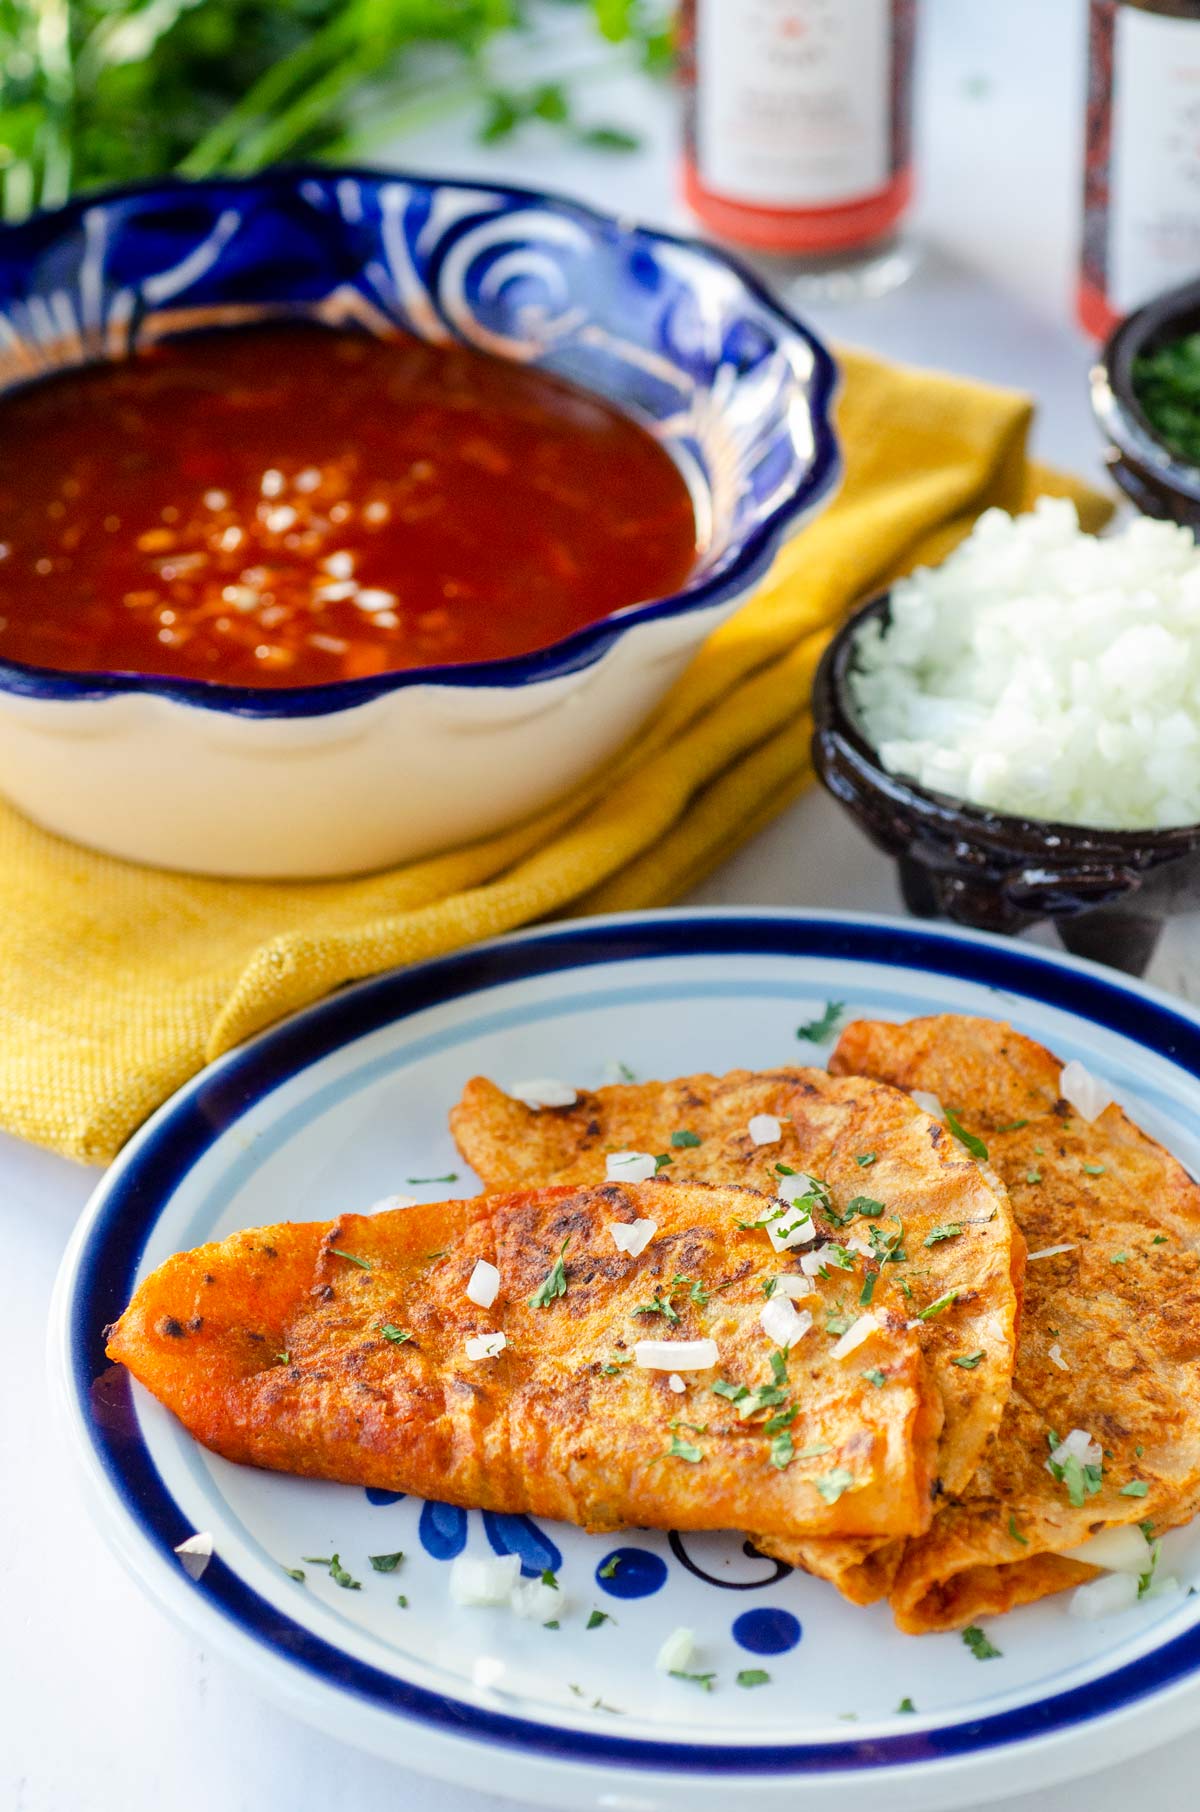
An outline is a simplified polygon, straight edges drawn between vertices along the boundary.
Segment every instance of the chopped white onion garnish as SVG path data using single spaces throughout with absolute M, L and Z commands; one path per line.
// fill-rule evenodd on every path
M 766 1303 L 760 1313 L 760 1323 L 765 1333 L 774 1344 L 785 1349 L 798 1342 L 811 1329 L 813 1322 L 812 1314 L 808 1310 L 797 1311 L 792 1301 L 785 1296 L 774 1294 Z
M 553 1078 L 541 1078 L 528 1081 L 513 1083 L 508 1090 L 510 1097 L 519 1100 L 532 1109 L 571 1107 L 576 1104 L 578 1098 L 577 1091 L 571 1086 Z
M 1077 1588 L 1071 1598 L 1068 1609 L 1071 1616 L 1089 1621 L 1120 1613 L 1133 1607 L 1138 1602 L 1138 1579 L 1132 1575 L 1121 1572 L 1111 1572 Z
M 508 1604 L 520 1575 L 521 1559 L 514 1554 L 491 1557 L 483 1557 L 461 1554 L 452 1563 L 449 1582 L 450 1596 L 454 1603 L 464 1606 L 476 1606 Z
M 801 1269 L 806 1277 L 813 1278 L 817 1276 L 825 1263 L 823 1252 L 824 1248 L 820 1248 L 816 1251 L 802 1254 L 800 1261 Z
M 657 1225 L 652 1219 L 642 1218 L 629 1223 L 609 1223 L 608 1228 L 617 1249 L 632 1257 L 640 1256 L 657 1231 Z
M 808 1197 L 814 1193 L 814 1180 L 805 1175 L 781 1178 L 778 1193 L 788 1205 L 782 1213 L 764 1223 L 773 1249 L 778 1252 L 809 1244 L 817 1237 L 817 1229 L 808 1206 L 804 1205 Z
M 655 1664 L 658 1671 L 668 1673 L 686 1671 L 695 1653 L 695 1637 L 693 1631 L 684 1626 L 673 1631 L 663 1643 L 658 1653 Z
M 386 1196 L 376 1201 L 363 1211 L 367 1214 L 373 1214 L 406 1209 L 417 1205 L 418 1198 L 409 1195 L 395 1194 Z
M 507 1344 L 506 1336 L 501 1330 L 469 1338 L 465 1341 L 465 1350 L 468 1361 L 479 1361 L 498 1356 Z
M 466 1295 L 471 1301 L 484 1308 L 490 1308 L 494 1303 L 500 1287 L 500 1273 L 496 1266 L 488 1261 L 480 1259 L 476 1264 L 466 1287 Z
M 519 1578 L 511 1591 L 511 1609 L 519 1618 L 543 1623 L 557 1618 L 564 1604 L 563 1594 L 559 1588 L 550 1585 L 540 1578 L 526 1579 Z
M 1060 1344 L 1056 1341 L 1048 1349 L 1048 1356 L 1058 1369 L 1066 1371 L 1071 1368 L 1063 1357 Z
M 1059 1244 L 1042 1249 L 1027 1255 L 1027 1262 L 1035 1262 L 1078 1249 L 1075 1244 Z
M 1149 1571 L 1153 1550 L 1138 1523 L 1106 1529 L 1075 1547 L 1065 1551 L 1065 1557 L 1112 1572 L 1127 1573 L 1137 1578 Z
M 831 1350 L 833 1359 L 841 1361 L 861 1346 L 881 1325 L 874 1314 L 867 1312 L 860 1316 L 837 1342 Z
M 679 1394 L 685 1393 L 687 1388 L 686 1382 L 678 1372 L 672 1372 L 668 1380 L 668 1385 L 672 1392 Z
M 506 1671 L 505 1663 L 497 1657 L 484 1655 L 476 1658 L 472 1666 L 472 1679 L 476 1686 L 485 1689 L 497 1688 Z
M 783 1274 L 775 1278 L 773 1295 L 786 1297 L 792 1301 L 803 1300 L 810 1297 L 816 1293 L 807 1275 L 799 1276 L 792 1274 Z M 802 1270 L 809 1259 L 817 1258 L 817 1254 L 805 1254 L 801 1260 Z
M 1059 1081 L 1059 1094 L 1090 1123 L 1095 1121 L 1113 1101 L 1111 1091 L 1101 1082 L 1077 1059 L 1072 1059 L 1062 1069 Z
M 944 1109 L 940 1098 L 935 1094 L 929 1091 L 916 1089 L 909 1091 L 912 1100 L 921 1110 L 934 1117 L 940 1119 L 944 1119 Z
M 1067 1460 L 1073 1457 L 1083 1466 L 1101 1466 L 1103 1459 L 1103 1448 L 1085 1431 L 1077 1428 L 1072 1430 L 1053 1452 L 1046 1463 L 1046 1469 L 1051 1470 L 1052 1464 L 1060 1466 Z
M 189 1537 L 175 1547 L 174 1551 L 185 1571 L 194 1580 L 198 1580 L 206 1570 L 214 1550 L 213 1536 L 208 1532 L 199 1532 Z
M 782 1127 L 778 1117 L 766 1114 L 758 1114 L 750 1118 L 748 1125 L 749 1136 L 756 1147 L 778 1142 L 782 1136 Z
M 608 1154 L 606 1161 L 606 1181 L 613 1182 L 638 1183 L 652 1180 L 658 1170 L 654 1155 L 636 1152 L 623 1151 Z
M 709 1369 L 718 1363 L 719 1351 L 716 1341 L 709 1337 L 691 1340 L 644 1340 L 635 1343 L 634 1354 L 636 1365 L 641 1368 L 679 1372 Z

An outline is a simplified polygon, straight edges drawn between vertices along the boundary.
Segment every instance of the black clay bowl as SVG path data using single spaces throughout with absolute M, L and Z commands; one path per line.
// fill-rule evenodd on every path
M 826 789 L 845 806 L 874 843 L 897 860 L 905 905 L 918 916 L 940 916 L 979 929 L 1012 934 L 1044 918 L 1053 920 L 1066 948 L 1140 975 L 1145 969 L 1168 915 L 1200 902 L 1200 825 L 1157 831 L 1114 831 L 1003 815 L 921 787 L 912 780 L 886 771 L 864 733 L 851 696 L 850 681 L 859 633 L 871 618 L 889 619 L 889 596 L 874 598 L 846 622 L 825 652 L 813 686 L 813 763 Z
M 1200 284 L 1197 280 L 1159 296 L 1122 320 L 1104 346 L 1090 376 L 1092 410 L 1108 442 L 1105 458 L 1115 480 L 1143 513 L 1200 530 L 1200 470 L 1173 453 L 1144 414 L 1133 386 L 1133 369 L 1136 358 L 1200 328 Z

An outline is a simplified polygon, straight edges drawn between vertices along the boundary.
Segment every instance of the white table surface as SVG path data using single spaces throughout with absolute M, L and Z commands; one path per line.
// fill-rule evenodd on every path
M 427 1812 L 500 1812 L 514 1804 L 426 1780 L 361 1755 L 304 1727 L 249 1692 L 239 1677 L 163 1619 L 125 1575 L 95 1532 L 48 1408 L 43 1349 L 47 1305 L 60 1254 L 96 1174 L 0 1136 L 0 1201 L 7 1233 L 0 1421 L 0 1812 L 258 1812 L 263 1806 L 334 1812 L 404 1806 Z M 1098 450 L 1085 399 L 1089 349 L 1071 322 L 1081 143 L 1084 0 L 925 0 L 919 95 L 920 233 L 928 248 L 921 273 L 903 290 L 879 302 L 809 312 L 826 332 L 914 362 L 937 364 L 1028 389 L 1039 398 L 1038 450 L 1046 456 L 1098 476 Z M 403 141 L 397 160 L 422 168 L 497 175 L 567 189 L 656 223 L 685 224 L 673 192 L 675 121 L 670 97 L 623 77 L 588 92 L 594 117 L 626 119 L 646 135 L 642 151 L 624 158 L 572 152 L 549 134 L 481 150 L 460 118 Z M 701 904 L 784 904 L 898 910 L 891 870 L 823 797 L 811 792 L 695 894 Z M 995 1812 L 1122 1812 L 1136 1802 L 1170 1811 L 1196 1804 L 1200 1734 L 1093 1779 L 991 1804 Z M 1154 976 L 1169 986 L 1187 986 L 1186 927 L 1159 953 Z

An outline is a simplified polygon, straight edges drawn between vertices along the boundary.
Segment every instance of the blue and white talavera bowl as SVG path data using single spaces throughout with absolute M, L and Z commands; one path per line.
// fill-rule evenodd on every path
M 96 196 L 0 231 L 0 391 L 74 364 L 125 357 L 140 344 L 197 328 L 297 314 L 382 335 L 399 330 L 537 364 L 610 398 L 658 436 L 691 485 L 703 546 L 694 574 L 679 594 L 634 605 L 544 650 L 509 660 L 396 673 L 310 688 L 259 690 L 120 673 L 70 674 L 0 661 L 0 789 L 33 818 L 63 835 L 134 860 L 207 873 L 266 877 L 325 876 L 365 871 L 462 843 L 518 821 L 567 791 L 630 739 L 707 636 L 758 583 L 784 538 L 829 489 L 838 468 L 829 410 L 835 370 L 826 348 L 743 271 L 707 246 L 618 222 L 571 201 L 501 186 L 368 171 L 277 170 L 246 179 L 147 185 Z

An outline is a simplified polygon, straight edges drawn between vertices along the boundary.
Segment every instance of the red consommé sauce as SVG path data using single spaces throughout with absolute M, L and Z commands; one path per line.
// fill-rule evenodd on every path
M 556 377 L 468 349 L 288 324 L 207 332 L 165 342 L 125 362 L 61 374 L 0 401 L 0 658 L 69 671 L 123 671 L 255 686 L 305 686 L 419 667 L 499 659 L 543 648 L 622 607 L 678 590 L 696 561 L 696 521 L 684 478 L 650 434 L 610 405 Z

